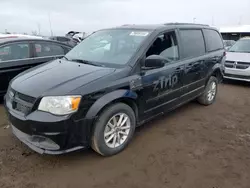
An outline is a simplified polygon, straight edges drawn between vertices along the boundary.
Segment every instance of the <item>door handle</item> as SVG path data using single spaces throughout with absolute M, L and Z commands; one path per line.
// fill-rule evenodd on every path
M 193 64 L 193 66 L 197 66 L 200 65 L 200 62 L 197 62 Z
M 199 62 L 192 62 L 194 63 L 189 63 L 187 66 L 188 68 L 193 66 L 197 66 L 201 63 Z
M 190 64 L 186 65 L 186 68 L 189 68 L 193 66 L 193 63 L 188 63 Z
M 180 66 L 176 68 L 175 71 L 178 72 L 182 72 L 180 71 L 184 70 L 184 66 Z

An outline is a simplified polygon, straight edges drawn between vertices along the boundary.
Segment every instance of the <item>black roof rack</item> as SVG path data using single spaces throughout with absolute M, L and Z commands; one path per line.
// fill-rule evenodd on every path
M 191 25 L 204 26 L 210 26 L 206 24 L 189 23 L 182 23 L 176 22 L 174 23 L 164 23 L 164 25 Z

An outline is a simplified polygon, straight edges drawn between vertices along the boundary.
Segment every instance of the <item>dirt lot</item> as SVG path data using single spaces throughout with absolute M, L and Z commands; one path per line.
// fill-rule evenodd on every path
M 220 86 L 217 101 L 213 106 L 205 107 L 193 102 L 167 115 L 145 125 L 137 130 L 134 140 L 125 151 L 120 154 L 113 157 L 105 158 L 99 156 L 90 150 L 81 152 L 73 153 L 62 156 L 41 156 L 31 151 L 12 136 L 9 129 L 5 129 L 6 122 L 2 107 L 0 107 L 0 188 L 31 188 L 35 187 L 42 188 L 74 188 L 81 187 L 110 188 L 114 187 L 121 188 L 135 188 L 139 187 L 148 188 L 221 188 L 249 188 L 250 182 L 250 85 L 239 83 L 227 83 Z

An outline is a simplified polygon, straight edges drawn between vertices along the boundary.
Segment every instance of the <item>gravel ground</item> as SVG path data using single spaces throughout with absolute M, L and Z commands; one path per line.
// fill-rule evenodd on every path
M 33 152 L 15 138 L 10 134 L 10 129 L 6 128 L 7 123 L 2 105 L 0 108 L 0 188 L 76 188 L 80 187 L 93 188 L 135 188 L 139 187 L 148 188 L 239 188 L 249 188 L 250 184 L 250 101 L 250 84 L 236 83 L 231 82 L 220 85 L 216 103 L 213 105 L 206 107 L 200 105 L 195 102 L 190 103 L 137 129 L 134 139 L 125 151 L 113 157 L 105 158 L 98 155 L 91 150 L 72 153 L 67 155 L 55 156 L 40 155 Z

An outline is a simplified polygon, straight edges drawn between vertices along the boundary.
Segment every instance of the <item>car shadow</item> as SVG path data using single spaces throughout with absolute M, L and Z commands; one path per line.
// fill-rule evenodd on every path
M 248 87 L 249 89 L 250 85 L 250 82 L 240 81 L 234 80 L 230 80 L 224 79 L 226 80 L 223 80 L 222 84 L 233 85 L 237 86 Z
M 203 108 L 203 106 L 198 104 L 196 101 L 192 101 L 176 109 L 165 114 L 159 116 L 136 128 L 133 140 L 130 144 L 130 145 L 137 141 L 137 137 L 138 138 L 144 133 L 149 131 L 154 127 L 161 124 L 161 122 L 166 121 L 166 119 L 176 116 L 177 112 L 179 114 L 183 113 L 188 110 L 195 108 Z M 103 157 L 95 152 L 90 148 L 86 149 L 72 152 L 61 155 L 56 156 L 48 155 L 42 155 L 36 154 L 38 155 L 46 161 L 47 160 L 53 160 L 57 159 L 61 162 L 65 161 L 66 162 L 72 161 L 74 163 L 73 161 L 80 161 L 84 162 L 85 160 L 89 161 L 104 160 L 108 158 L 104 157 Z M 107 157 L 109 158 L 115 157 L 118 155 L 114 155 L 114 156 Z
M 0 105 L 3 105 L 4 98 L 2 97 L 0 97 Z
M 203 108 L 203 106 L 198 104 L 199 103 L 195 100 L 194 100 L 175 109 L 169 112 L 163 114 L 151 120 L 136 128 L 135 136 L 141 132 L 148 131 L 149 128 L 150 130 L 153 126 L 158 125 L 159 125 L 164 121 L 177 115 L 178 114 L 184 113 L 185 111 L 190 110 L 196 108 Z

